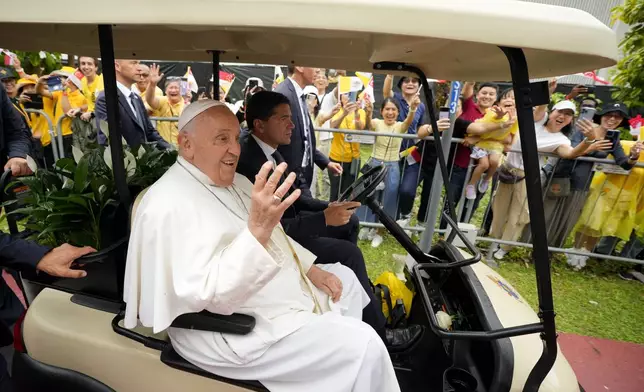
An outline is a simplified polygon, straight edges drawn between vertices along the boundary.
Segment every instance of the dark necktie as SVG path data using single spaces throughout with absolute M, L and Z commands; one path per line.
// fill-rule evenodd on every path
M 272 153 L 272 156 L 275 161 L 276 165 L 278 165 L 286 161 L 284 159 L 280 152 L 278 151 L 277 150 Z

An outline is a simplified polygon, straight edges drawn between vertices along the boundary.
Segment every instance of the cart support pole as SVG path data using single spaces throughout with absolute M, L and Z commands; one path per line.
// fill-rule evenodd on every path
M 219 76 L 220 66 L 220 51 L 215 50 L 211 51 L 212 55 L 213 79 L 213 100 L 220 100 L 220 92 L 219 94 L 220 88 Z
M 522 50 L 517 48 L 500 47 L 508 59 L 512 76 L 517 110 L 520 139 L 525 171 L 525 184 L 527 193 L 531 230 L 533 234 L 533 258 L 536 272 L 539 306 L 539 316 L 544 327 L 541 337 L 543 341 L 543 351 L 535 366 L 531 371 L 522 392 L 538 392 L 540 386 L 554 364 L 557 356 L 556 332 L 549 257 L 540 177 L 540 163 L 537 148 L 533 112 L 533 103 L 526 58 Z
M 115 60 L 113 44 L 112 28 L 111 25 L 98 25 L 100 49 L 103 69 L 104 85 L 109 131 L 109 142 L 111 154 L 114 178 L 119 197 L 125 208 L 129 210 L 131 203 L 131 196 L 127 184 L 121 131 L 119 127 L 120 122 L 116 75 L 115 72 Z

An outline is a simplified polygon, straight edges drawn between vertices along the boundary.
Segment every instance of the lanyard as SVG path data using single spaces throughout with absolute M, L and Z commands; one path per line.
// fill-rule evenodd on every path
M 314 313 L 318 314 L 322 314 L 322 310 L 314 291 L 310 281 L 306 276 L 301 261 L 283 228 L 279 227 L 279 230 L 283 235 L 286 241 L 298 268 L 301 278 L 305 283 L 314 303 Z M 244 222 L 246 220 L 227 206 L 219 197 L 216 193 L 200 180 L 184 166 L 181 162 L 177 162 L 181 167 L 214 196 L 222 204 L 234 215 Z M 244 203 L 239 193 L 235 190 L 234 185 L 231 188 L 237 197 L 239 203 L 249 216 L 249 212 Z

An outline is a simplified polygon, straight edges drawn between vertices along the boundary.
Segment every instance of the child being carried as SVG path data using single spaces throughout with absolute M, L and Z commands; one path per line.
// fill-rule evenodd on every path
M 484 193 L 488 190 L 490 181 L 493 175 L 499 166 L 504 152 L 512 145 L 518 130 L 518 125 L 516 122 L 516 109 L 513 90 L 509 89 L 502 93 L 499 99 L 492 108 L 488 109 L 484 117 L 476 121 L 478 122 L 493 123 L 501 124 L 501 128 L 493 131 L 481 134 L 475 135 L 476 141 L 472 150 L 471 158 L 478 160 L 478 163 L 473 171 L 471 178 L 465 190 L 465 195 L 466 199 L 476 199 L 476 185 L 485 172 L 485 177 L 481 180 L 478 186 L 478 191 Z

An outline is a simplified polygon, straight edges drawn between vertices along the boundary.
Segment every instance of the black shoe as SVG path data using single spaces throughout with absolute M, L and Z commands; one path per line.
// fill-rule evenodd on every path
M 631 281 L 635 279 L 633 275 L 629 272 L 619 272 L 618 275 L 621 279 L 628 281 Z
M 385 329 L 385 345 L 390 353 L 396 353 L 406 351 L 416 344 L 421 339 L 423 332 L 423 327 L 419 325 L 413 325 L 407 328 Z

